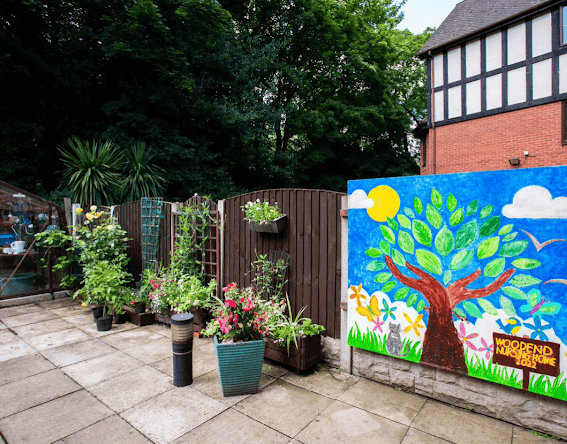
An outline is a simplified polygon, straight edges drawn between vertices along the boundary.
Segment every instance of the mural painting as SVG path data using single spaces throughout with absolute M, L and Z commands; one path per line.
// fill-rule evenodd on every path
M 567 401 L 567 166 L 532 169 L 353 181 L 349 182 L 349 300 L 348 313 L 349 345 L 541 394 Z

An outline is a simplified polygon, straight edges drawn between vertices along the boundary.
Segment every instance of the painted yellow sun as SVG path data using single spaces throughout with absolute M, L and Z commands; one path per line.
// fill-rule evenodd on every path
M 367 210 L 369 216 L 373 219 L 379 222 L 385 222 L 388 217 L 393 218 L 396 216 L 400 207 L 400 198 L 396 191 L 388 186 L 382 185 L 373 189 L 368 193 L 368 197 L 374 201 L 374 205 Z

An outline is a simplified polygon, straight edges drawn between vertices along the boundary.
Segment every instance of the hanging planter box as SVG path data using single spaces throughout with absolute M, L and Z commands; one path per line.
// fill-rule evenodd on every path
M 127 320 L 138 326 L 142 326 L 149 325 L 153 324 L 155 320 L 155 317 L 153 312 L 138 313 L 133 309 L 123 305 L 123 308 L 126 312 L 126 316 Z
M 261 224 L 248 221 L 249 227 L 250 227 L 250 231 L 254 232 L 273 233 L 278 233 L 283 232 L 286 226 L 287 220 L 287 215 L 282 215 L 277 219 L 267 224 Z
M 292 343 L 289 349 L 289 356 L 287 351 L 287 347 L 278 345 L 273 339 L 267 338 L 266 341 L 264 357 L 274 361 L 291 367 L 299 371 L 305 371 L 318 363 L 322 358 L 321 335 L 314 335 L 316 336 L 299 337 L 297 347 Z

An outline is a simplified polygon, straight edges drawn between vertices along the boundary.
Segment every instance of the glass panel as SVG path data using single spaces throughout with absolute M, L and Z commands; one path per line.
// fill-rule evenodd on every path
M 562 7 L 562 44 L 567 44 L 567 7 Z

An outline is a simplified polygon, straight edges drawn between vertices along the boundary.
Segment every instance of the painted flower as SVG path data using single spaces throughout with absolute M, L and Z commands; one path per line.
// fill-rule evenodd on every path
M 542 331 L 552 328 L 551 324 L 544 325 L 543 327 L 541 317 L 533 317 L 534 324 L 526 323 L 525 321 L 524 326 L 534 331 L 533 332 L 530 337 L 530 339 L 539 339 L 543 341 L 548 341 L 548 336 Z
M 469 335 L 466 335 L 466 330 L 463 322 L 461 322 L 458 333 L 459 339 L 471 349 L 475 351 L 478 351 L 477 347 L 469 341 L 479 336 L 479 334 L 478 333 L 474 333 Z
M 360 293 L 362 290 L 362 283 L 357 287 L 351 285 L 350 288 L 353 292 L 354 293 L 350 295 L 350 299 L 356 299 L 357 301 L 357 305 L 361 307 L 361 299 L 366 299 L 366 296 L 365 296 Z
M 396 320 L 396 318 L 393 312 L 398 309 L 396 308 L 398 307 L 390 307 L 387 302 L 386 299 L 383 299 L 383 303 L 384 307 L 383 310 L 384 316 L 383 320 L 386 321 L 390 316 L 392 320 Z
M 374 327 L 372 331 L 376 331 L 377 329 L 381 332 L 379 333 L 383 333 L 381 326 L 385 324 L 386 323 L 382 321 L 381 322 L 379 317 L 378 317 L 372 321 L 375 326 Z
M 486 356 L 485 354 L 486 359 L 490 359 L 490 355 L 494 352 L 494 344 L 492 344 L 489 346 L 484 339 L 485 338 L 481 338 L 481 342 L 483 346 L 483 347 L 477 350 L 481 352 L 486 351 Z
M 404 333 L 407 333 L 413 329 L 415 333 L 418 337 L 420 337 L 420 333 L 418 329 L 424 329 L 425 325 L 420 324 L 421 321 L 423 317 L 423 314 L 419 314 L 413 322 L 410 317 L 404 312 L 403 314 L 405 318 L 410 325 L 408 326 L 404 329 Z

